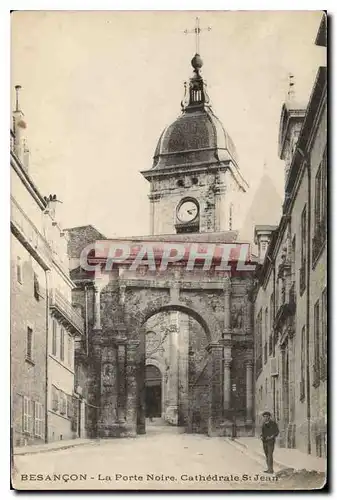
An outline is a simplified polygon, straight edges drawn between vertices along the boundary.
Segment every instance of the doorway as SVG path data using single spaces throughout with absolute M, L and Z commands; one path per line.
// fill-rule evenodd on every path
M 146 365 L 145 376 L 145 405 L 146 417 L 151 418 L 160 418 L 162 414 L 162 379 L 160 371 L 156 366 L 152 365 Z

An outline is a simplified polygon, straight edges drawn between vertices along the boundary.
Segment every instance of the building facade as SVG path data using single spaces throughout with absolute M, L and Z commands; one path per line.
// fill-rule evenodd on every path
M 300 449 L 305 452 L 319 456 L 326 456 L 327 372 L 327 88 L 326 67 L 321 66 L 318 70 L 309 103 L 305 109 L 292 100 L 284 104 L 281 115 L 279 141 L 279 155 L 285 162 L 285 194 L 281 221 L 277 227 L 265 226 L 255 226 L 255 237 L 259 249 L 260 265 L 257 276 L 258 282 L 255 292 L 254 323 L 255 345 L 255 394 L 256 422 L 261 421 L 261 412 L 266 409 L 271 410 L 280 426 L 279 442 L 281 446 Z M 316 41 L 317 45 L 326 46 L 326 20 L 324 16 Z
M 69 263 L 67 253 L 67 236 L 59 225 L 56 218 L 57 200 L 55 195 L 43 197 L 33 180 L 29 168 L 29 152 L 25 138 L 26 123 L 18 101 L 19 86 L 17 90 L 16 107 L 14 112 L 10 154 L 11 172 L 11 397 L 13 445 L 17 446 L 75 437 L 72 421 L 74 401 L 74 347 L 75 337 L 84 335 L 84 323 L 81 315 L 71 304 L 71 292 L 74 285 L 69 276 Z

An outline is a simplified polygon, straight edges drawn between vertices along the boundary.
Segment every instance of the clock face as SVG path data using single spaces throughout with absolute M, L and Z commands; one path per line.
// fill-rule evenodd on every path
M 193 221 L 197 216 L 198 214 L 198 207 L 196 203 L 190 200 L 183 202 L 178 209 L 177 216 L 180 221 L 185 223 Z

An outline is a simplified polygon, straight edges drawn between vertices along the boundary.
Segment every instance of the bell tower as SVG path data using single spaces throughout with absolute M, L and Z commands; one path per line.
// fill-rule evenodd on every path
M 185 94 L 181 104 L 181 114 L 172 124 L 165 128 L 160 137 L 154 154 L 152 168 L 141 173 L 150 182 L 150 230 L 152 234 L 197 233 L 219 232 L 237 229 L 236 221 L 240 208 L 240 200 L 248 186 L 239 169 L 237 155 L 233 141 L 213 111 L 208 97 L 206 84 L 201 74 L 203 62 L 200 56 L 197 52 L 191 60 L 193 72 L 189 82 L 185 82 Z

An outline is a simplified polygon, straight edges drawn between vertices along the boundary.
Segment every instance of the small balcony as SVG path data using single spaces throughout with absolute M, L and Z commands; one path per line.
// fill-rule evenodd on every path
M 312 259 L 314 264 L 315 264 L 324 246 L 326 239 L 326 220 L 324 219 L 317 224 L 313 238 L 312 243 Z
M 73 334 L 82 336 L 84 333 L 84 321 L 82 317 L 71 304 L 57 289 L 53 289 L 51 294 L 50 303 L 50 308 L 52 313 L 59 321 L 64 324 L 67 329 Z
M 295 282 L 293 282 L 289 289 L 284 288 L 281 295 L 281 301 L 277 311 L 276 317 L 273 325 L 275 331 L 279 330 L 282 324 L 289 318 L 293 318 L 295 314 L 296 308 L 296 295 Z

